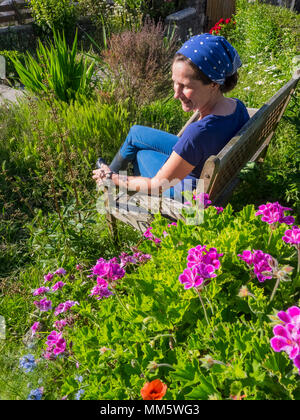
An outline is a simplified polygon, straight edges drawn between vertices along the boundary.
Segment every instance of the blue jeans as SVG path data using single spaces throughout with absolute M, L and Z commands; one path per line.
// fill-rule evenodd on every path
M 137 125 L 133 125 L 130 130 L 125 141 L 120 150 L 121 157 L 133 162 L 134 168 L 134 175 L 145 177 L 154 177 L 167 160 L 172 153 L 172 149 L 178 140 L 177 136 L 166 132 L 148 127 Z M 186 178 L 174 186 L 164 191 L 163 195 L 179 201 L 183 201 L 182 191 L 191 191 L 196 188 L 197 178 L 188 175 Z

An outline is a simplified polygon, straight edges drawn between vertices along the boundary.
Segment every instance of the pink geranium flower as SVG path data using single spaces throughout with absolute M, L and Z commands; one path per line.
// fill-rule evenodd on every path
M 61 282 L 63 281 L 58 281 L 52 288 L 53 291 L 56 291 L 62 289 L 65 284 L 66 283 Z
M 66 312 L 74 306 L 80 304 L 76 301 L 73 301 L 69 300 L 63 303 L 60 303 L 56 308 L 54 313 L 55 315 L 56 316 L 62 313 Z
M 61 276 L 67 275 L 66 274 L 66 270 L 64 268 L 60 268 L 56 270 L 54 274 Z
M 289 225 L 293 224 L 295 220 L 292 216 L 285 216 L 283 212 L 293 210 L 290 208 L 284 207 L 282 206 L 277 202 L 273 203 L 268 203 L 264 205 L 259 206 L 259 210 L 255 214 L 256 216 L 260 215 L 262 216 L 261 220 L 267 222 L 268 224 L 281 223 L 285 223 Z
M 53 275 L 50 271 L 48 274 L 44 275 L 44 282 L 48 282 L 52 280 L 54 276 L 54 273 Z
M 37 332 L 38 330 L 39 332 L 40 326 L 40 322 L 35 322 L 32 326 L 31 328 L 32 334 L 33 337 Z
M 300 375 L 300 308 L 296 306 L 292 306 L 286 311 L 280 311 L 277 315 L 281 322 L 281 324 L 275 326 L 273 330 L 274 336 L 270 341 L 270 345 L 275 352 L 279 352 L 283 351 L 287 353 L 290 359 L 293 360 L 294 364 L 299 370 Z
M 49 292 L 50 288 L 49 290 L 49 287 L 39 287 L 41 288 L 37 288 L 33 293 L 33 296 L 38 296 L 46 293 Z
M 199 245 L 193 248 L 191 248 L 188 252 L 187 261 L 187 267 L 190 268 L 194 266 L 196 264 L 198 264 L 202 262 L 213 265 L 215 269 L 219 269 L 220 265 L 221 265 L 219 259 L 219 258 L 223 256 L 223 254 L 217 252 L 216 248 L 211 248 L 208 250 L 206 249 L 206 245 L 203 246 Z
M 57 331 L 52 331 L 48 337 L 47 338 L 46 344 L 47 346 L 45 358 L 50 358 L 52 354 L 56 356 L 64 352 L 66 348 L 66 342 L 62 337 L 62 333 L 58 333 Z
M 253 266 L 253 270 L 256 275 L 259 282 L 263 282 L 268 279 L 273 279 L 272 270 L 273 272 L 272 265 L 273 260 L 272 256 L 260 250 L 253 250 L 253 254 L 250 250 L 246 250 L 241 253 L 243 254 L 238 254 L 239 258 L 246 262 L 249 267 Z
M 33 302 L 36 306 L 41 312 L 45 312 L 51 310 L 52 308 L 52 304 L 51 300 L 46 300 L 48 299 L 44 298 L 39 301 L 35 301 Z
M 286 230 L 284 236 L 282 237 L 283 241 L 290 244 L 295 246 L 298 249 L 300 246 L 300 228 L 297 226 L 293 226 L 292 229 L 290 229 Z

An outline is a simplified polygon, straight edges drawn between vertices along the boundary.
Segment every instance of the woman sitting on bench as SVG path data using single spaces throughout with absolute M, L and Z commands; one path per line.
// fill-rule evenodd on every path
M 93 177 L 99 186 L 109 179 L 116 185 L 131 191 L 139 191 L 151 194 L 158 194 L 163 191 L 163 195 L 176 200 L 182 201 L 182 192 L 187 190 L 193 191 L 196 187 L 203 166 L 207 158 L 211 155 L 216 155 L 250 118 L 245 106 L 240 100 L 225 97 L 224 93 L 228 92 L 235 87 L 238 77 L 237 71 L 241 64 L 240 58 L 237 52 L 225 38 L 220 36 L 215 36 L 205 33 L 191 38 L 179 49 L 174 58 L 172 66 L 172 77 L 174 89 L 174 98 L 179 99 L 183 110 L 187 112 L 199 110 L 199 119 L 188 126 L 180 137 L 152 128 L 136 125 L 131 128 L 125 141 L 109 166 L 100 157 L 97 162 L 98 169 L 93 171 Z M 117 173 L 126 169 L 129 162 L 133 162 L 134 170 L 134 176 L 125 176 Z

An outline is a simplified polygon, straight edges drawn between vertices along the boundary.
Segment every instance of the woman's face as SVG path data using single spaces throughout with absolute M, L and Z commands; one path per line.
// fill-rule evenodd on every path
M 211 102 L 213 93 L 212 84 L 206 85 L 201 81 L 195 78 L 195 73 L 191 66 L 187 62 L 181 61 L 174 61 L 172 68 L 172 76 L 174 92 L 174 98 L 180 100 L 183 110 L 187 112 L 191 111 L 200 110 L 206 107 Z

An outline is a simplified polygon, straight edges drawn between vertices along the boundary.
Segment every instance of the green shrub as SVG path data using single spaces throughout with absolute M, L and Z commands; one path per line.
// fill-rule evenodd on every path
M 73 322 L 64 328 L 63 333 L 67 346 L 64 356 L 51 361 L 52 368 L 57 370 L 56 390 L 51 386 L 45 388 L 45 398 L 51 398 L 53 391 L 57 399 L 63 396 L 74 399 L 80 389 L 84 389 L 83 399 L 109 399 L 113 400 L 140 399 L 140 390 L 146 382 L 159 378 L 169 387 L 165 398 L 170 400 L 217 399 L 298 399 L 300 390 L 299 376 L 287 354 L 274 352 L 270 345 L 273 323 L 279 323 L 276 313 L 298 304 L 300 276 L 296 273 L 297 257 L 294 248 L 281 241 L 287 226 L 283 224 L 277 226 L 270 237 L 271 229 L 255 213 L 254 206 L 248 206 L 235 216 L 230 205 L 219 215 L 214 207 L 206 209 L 203 225 L 189 226 L 181 222 L 168 226 L 169 221 L 158 216 L 152 226 L 152 234 L 162 241 L 158 244 L 148 238 L 139 243 L 139 250 L 144 254 L 151 255 L 151 259 L 143 263 L 132 263 L 126 266 L 126 276 L 113 283 L 112 296 L 98 300 L 90 292 L 96 284 L 96 278 L 86 277 L 91 273 L 89 265 L 83 264 L 79 270 L 75 269 L 74 257 L 65 259 L 64 266 L 68 271 L 62 278 L 65 285 L 61 291 L 50 294 L 54 310 L 40 314 L 32 303 L 32 319 L 41 321 L 41 329 L 32 341 L 36 346 L 36 355 L 45 350 L 46 333 L 50 332 L 54 321 L 66 317 Z M 198 245 L 206 245 L 208 249 L 214 246 L 223 255 L 216 275 L 201 291 L 202 304 L 194 289 L 185 290 L 178 278 L 186 267 L 188 250 Z M 252 271 L 237 255 L 246 250 L 260 249 L 277 259 L 280 265 L 293 269 L 285 280 L 281 281 L 273 299 L 269 299 L 277 283 L 275 278 L 260 283 Z M 68 313 L 57 317 L 53 313 L 58 304 L 67 300 L 77 302 Z M 43 285 L 43 272 L 34 274 L 34 288 Z M 53 259 L 53 267 L 47 265 L 44 272 L 57 270 L 57 260 Z M 95 265 L 97 260 L 105 255 L 102 249 L 91 264 Z M 43 247 L 43 243 L 38 239 L 34 244 Z M 48 286 L 59 280 L 58 275 Z M 82 383 L 75 379 L 82 375 Z
M 106 66 L 113 88 L 113 92 L 116 98 L 123 100 L 127 99 L 139 106 L 149 103 L 156 99 L 165 98 L 170 94 L 171 88 L 170 63 L 178 47 L 177 43 L 178 41 L 175 36 L 168 39 L 165 35 L 165 28 L 161 22 L 157 24 L 148 19 L 139 30 L 125 31 L 119 34 L 113 34 L 108 42 L 108 48 L 102 52 L 104 65 Z
M 35 23 L 46 33 L 52 33 L 52 29 L 59 30 L 64 30 L 66 33 L 73 29 L 77 18 L 77 14 L 76 7 L 74 3 L 67 0 L 30 0 L 29 8 L 31 8 Z

